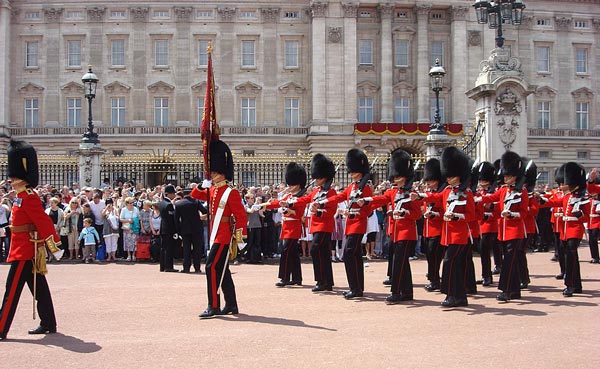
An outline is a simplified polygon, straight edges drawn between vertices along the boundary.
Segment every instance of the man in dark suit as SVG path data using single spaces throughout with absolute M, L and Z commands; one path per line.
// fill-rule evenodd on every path
M 190 196 L 191 190 L 184 190 L 184 198 L 175 203 L 175 225 L 177 233 L 182 238 L 183 252 L 183 273 L 189 273 L 192 262 L 196 273 L 201 273 L 200 260 L 202 251 L 204 247 L 203 232 L 203 225 L 199 213 L 206 214 L 207 210 L 199 201 Z
M 174 185 L 166 185 L 164 191 L 164 196 L 162 201 L 158 205 L 161 218 L 160 232 L 161 236 L 160 270 L 162 272 L 178 272 L 178 270 L 173 268 L 173 255 L 176 242 L 175 242 L 178 236 L 175 224 L 175 209 L 172 201 L 176 195 L 176 191 Z

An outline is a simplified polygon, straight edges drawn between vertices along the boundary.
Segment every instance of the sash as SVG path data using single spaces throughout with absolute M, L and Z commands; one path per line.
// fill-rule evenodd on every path
M 213 226 L 211 230 L 210 241 L 210 245 L 209 250 L 213 246 L 218 230 L 224 210 L 226 204 L 231 191 L 231 187 L 227 187 L 221 198 L 219 202 L 218 208 L 215 215 L 213 219 Z

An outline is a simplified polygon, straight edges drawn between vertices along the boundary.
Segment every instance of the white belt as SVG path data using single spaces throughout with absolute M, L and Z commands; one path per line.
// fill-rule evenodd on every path
M 600 214 L 590 214 L 590 217 L 593 218 L 600 217 Z
M 348 210 L 349 214 L 359 214 L 361 209 L 350 209 Z
M 402 216 L 399 216 L 395 215 L 391 217 L 393 218 L 391 219 L 397 220 L 406 219 Z
M 283 217 L 282 220 L 285 221 L 299 221 L 302 219 L 287 217 Z
M 563 217 L 563 221 L 578 221 L 579 219 L 580 218 L 569 216 L 565 217 Z

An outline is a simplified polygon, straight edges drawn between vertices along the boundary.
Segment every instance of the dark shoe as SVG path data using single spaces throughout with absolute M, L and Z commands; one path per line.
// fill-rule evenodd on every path
M 200 314 L 199 317 L 201 319 L 206 319 L 213 318 L 216 316 L 221 314 L 221 310 L 217 308 L 218 309 L 215 309 L 209 306 L 210 307 L 207 307 L 205 311 Z
M 34 335 L 39 334 L 49 334 L 56 333 L 56 328 L 47 328 L 40 325 L 36 328 L 34 329 L 30 329 L 28 332 L 28 334 Z
M 302 282 L 301 280 L 299 281 L 292 281 L 288 282 L 288 285 L 293 285 L 302 286 Z
M 431 283 L 425 286 L 424 285 L 424 289 L 428 291 L 428 292 L 432 292 L 440 289 L 440 285 L 437 283 Z
M 201 274 L 202 272 L 202 270 L 200 269 L 198 269 L 194 271 L 194 273 Z
M 555 255 L 551 257 L 550 261 L 556 262 L 557 260 L 558 262 L 557 256 Z
M 179 271 L 182 273 L 190 273 L 190 270 L 182 269 L 184 270 Z
M 391 284 L 391 281 L 389 277 L 383 281 L 383 285 L 390 286 L 391 286 L 392 282 Z
M 326 286 L 317 284 L 313 289 L 312 287 L 312 292 L 330 291 L 332 291 L 333 290 L 331 286 Z
M 466 294 L 469 295 L 473 295 L 477 294 L 477 289 L 475 288 L 471 289 L 467 289 Z
M 600 263 L 600 259 L 592 259 L 591 258 L 590 263 L 594 264 L 598 264 Z
M 500 274 L 501 270 L 502 269 L 498 266 L 495 266 L 493 270 L 492 269 L 492 274 L 495 275 Z
M 491 286 L 493 282 L 492 279 L 493 278 L 484 278 L 482 281 L 482 286 L 486 287 Z
M 235 315 L 239 314 L 239 311 L 237 305 L 231 307 L 227 305 L 225 305 L 221 310 L 220 315 L 228 315 L 230 314 Z
M 395 304 L 399 302 L 405 301 L 409 301 L 413 300 L 413 295 L 394 294 L 390 294 L 392 295 L 387 296 L 385 300 L 386 304 Z
M 562 292 L 563 296 L 568 297 L 572 297 L 574 293 L 575 292 L 573 288 L 569 287 L 566 287 Z
M 564 279 L 564 273 L 559 273 L 561 274 L 558 274 L 554 277 L 558 280 Z
M 503 292 L 496 296 L 496 299 L 499 301 L 506 302 L 510 301 L 510 295 L 508 293 L 504 292 Z
M 290 282 L 288 281 L 284 281 L 282 280 L 278 282 L 275 285 L 278 287 L 284 287 L 290 284 Z
M 582 293 L 582 288 L 574 288 L 573 291 L 575 293 Z
M 344 296 L 345 299 L 351 299 L 359 297 L 363 297 L 363 292 L 361 291 L 351 291 L 347 293 Z
M 168 272 L 179 272 L 179 270 L 175 269 L 166 269 L 163 271 Z
M 480 279 L 476 281 L 476 284 L 481 285 L 483 284 L 484 280 L 482 279 Z
M 521 282 L 520 285 L 520 289 L 524 289 L 528 288 L 529 283 L 527 282 Z

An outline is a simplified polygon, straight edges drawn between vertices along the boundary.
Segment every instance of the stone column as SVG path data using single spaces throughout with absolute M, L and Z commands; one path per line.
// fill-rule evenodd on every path
M 176 113 L 175 122 L 177 126 L 190 126 L 190 120 L 194 115 L 194 111 L 190 112 L 188 107 L 196 105 L 191 103 L 192 95 L 190 89 L 191 82 L 189 77 L 190 73 L 192 61 L 196 60 L 193 50 L 189 50 L 190 44 L 190 17 L 193 12 L 193 8 L 176 6 L 174 9 L 176 20 L 175 54 L 173 60 L 175 66 L 174 68 L 175 96 L 173 106 Z
M 264 83 L 262 93 L 261 104 L 264 108 L 268 106 L 277 107 L 277 80 L 278 74 L 269 71 L 277 70 L 277 48 L 270 45 L 277 45 L 277 25 L 280 9 L 278 8 L 263 8 L 261 12 L 263 22 L 262 37 L 263 62 L 259 64 L 264 66 L 263 74 L 264 76 Z M 263 123 L 267 126 L 273 126 L 277 125 L 277 121 L 282 121 L 284 118 L 278 117 L 278 108 L 272 108 L 268 109 L 262 109 L 263 113 Z
M 551 62 L 550 68 L 552 73 L 558 76 L 556 78 L 559 86 L 569 86 L 572 84 L 575 66 L 573 60 L 573 47 L 571 43 L 571 37 L 570 32 L 572 24 L 572 18 L 561 16 L 555 16 L 555 24 L 557 29 L 556 36 L 556 43 L 553 45 L 550 58 Z M 572 129 L 576 128 L 576 124 L 573 120 L 572 115 L 572 109 L 558 109 L 558 124 L 557 128 Z M 558 88 L 556 102 L 562 102 L 572 101 L 571 91 L 564 88 Z M 590 52 L 588 58 L 592 57 Z
M 79 184 L 82 188 L 87 186 L 90 187 L 99 187 L 101 183 L 100 173 L 101 167 L 101 158 L 105 151 L 106 150 L 101 149 L 100 144 L 80 143 L 79 148 L 77 151 L 79 158 L 78 165 L 79 163 Z
M 392 24 L 393 6 L 389 4 L 381 4 L 379 7 L 381 19 L 381 51 L 380 74 L 381 95 L 380 102 L 381 107 L 380 122 L 388 123 L 393 121 L 393 96 L 392 85 L 393 81 L 391 77 L 393 74 L 393 57 Z
M 147 94 L 148 96 L 147 84 L 148 66 L 147 55 L 152 55 L 153 45 L 149 45 L 151 49 L 148 53 L 146 49 L 147 43 L 146 24 L 147 16 L 149 11 L 149 7 L 135 7 L 130 9 L 130 14 L 133 24 L 132 41 L 133 51 L 132 78 L 133 86 L 131 94 L 131 106 L 133 110 L 132 119 L 132 125 L 146 125 L 147 112 Z
M 213 65 L 215 76 L 215 82 L 220 87 L 216 95 L 217 115 L 218 123 L 223 126 L 232 126 L 236 120 L 236 115 L 240 113 L 234 108 L 239 105 L 235 102 L 236 94 L 234 87 L 234 73 L 229 72 L 239 69 L 240 63 L 239 59 L 234 61 L 233 52 L 227 52 L 236 48 L 240 49 L 234 30 L 234 23 L 236 11 L 234 8 L 224 7 L 218 8 L 220 32 L 219 30 L 219 37 L 215 39 L 213 58 Z M 215 59 L 218 54 L 219 59 Z
M 88 64 L 91 64 L 101 83 L 109 83 L 103 77 L 105 76 L 104 71 L 108 69 L 104 66 L 103 50 L 105 46 L 105 37 L 103 29 L 103 22 L 105 11 L 105 7 L 92 7 L 87 9 L 88 18 L 89 36 L 86 42 L 89 49 L 89 55 Z M 103 106 L 104 98 L 103 99 L 104 88 L 97 88 L 96 97 L 93 103 L 94 123 L 96 127 L 104 125 L 102 117 L 105 110 Z M 85 73 L 87 65 L 82 65 L 82 75 Z M 84 98 L 82 103 L 86 102 Z M 108 121 L 110 125 L 110 119 Z
M 11 61 L 10 51 L 12 48 L 10 43 L 11 31 L 11 6 L 10 1 L 4 0 L 0 0 L 0 133 L 8 134 L 7 129 L 10 123 L 10 93 L 11 89 L 10 80 L 10 59 Z
M 464 124 L 467 123 L 467 98 L 464 93 L 467 89 L 467 69 L 466 65 L 467 57 L 467 40 L 466 17 L 467 13 L 470 9 L 465 6 L 452 6 L 452 13 L 453 20 L 451 24 L 452 54 L 451 80 L 452 84 L 451 97 L 451 101 L 448 101 L 446 106 L 451 108 L 452 115 L 448 122 Z M 449 119 L 450 115 L 446 115 Z
M 418 62 L 417 75 L 417 123 L 426 123 L 430 122 L 430 89 L 429 74 L 430 65 L 428 27 L 429 13 L 432 5 L 419 4 L 416 9 L 417 15 L 417 58 Z
M 358 7 L 358 3 L 342 3 L 344 14 L 344 72 L 345 86 L 344 109 L 344 125 L 351 125 L 357 122 L 358 109 L 357 84 L 357 30 L 356 18 Z
M 326 81 L 326 62 L 325 58 L 326 46 L 326 28 L 325 13 L 329 4 L 322 2 L 315 2 L 311 5 L 312 19 L 312 115 L 312 125 L 311 130 L 315 128 L 319 130 L 327 127 L 319 128 L 317 126 L 326 124 L 326 117 L 327 107 L 326 94 L 327 90 Z
M 60 8 L 47 8 L 43 10 L 47 21 L 44 35 L 46 47 L 45 80 L 46 88 L 44 92 L 43 107 L 45 120 L 44 125 L 49 126 L 58 126 L 59 122 L 62 121 L 66 124 L 64 116 L 61 120 L 61 111 L 65 108 L 60 109 L 65 103 L 60 101 L 61 66 L 64 68 L 65 63 L 60 61 L 62 46 L 59 22 L 64 9 Z M 82 98 L 82 104 L 85 102 Z M 42 47 L 40 43 L 40 51 Z

